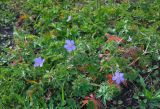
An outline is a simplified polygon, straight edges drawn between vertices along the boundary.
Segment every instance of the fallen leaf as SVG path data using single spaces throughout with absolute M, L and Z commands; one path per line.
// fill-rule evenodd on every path
M 37 84 L 39 83 L 34 80 L 31 80 L 25 79 L 27 83 L 36 84 Z
M 52 93 L 50 89 L 48 89 L 46 95 L 45 99 L 47 103 L 51 98 L 52 94 Z
M 95 107 L 93 108 L 96 109 L 101 109 L 102 105 L 100 101 L 96 99 L 95 95 L 93 94 L 88 95 L 90 96 L 86 96 L 82 102 L 81 108 L 88 104 L 90 100 L 92 102 L 93 102 Z
M 89 64 L 84 64 L 86 65 L 78 65 L 77 68 L 79 71 L 83 73 L 87 73 L 87 69 L 89 66 Z
M 17 63 L 15 59 L 14 61 L 12 61 L 11 65 L 13 66 L 17 65 Z
M 137 58 L 138 53 L 142 51 L 142 49 L 137 47 L 123 48 L 125 47 L 118 47 L 118 52 L 121 53 L 124 58 L 130 58 L 128 57 Z
M 108 38 L 107 42 L 114 41 L 118 43 L 124 43 L 125 42 L 123 38 L 116 36 L 108 34 L 106 34 L 107 39 Z
M 105 54 L 109 54 L 110 52 L 110 50 L 106 49 L 105 52 Z
M 112 74 L 108 74 L 107 77 L 107 79 L 109 84 L 113 84 L 114 81 L 112 79 Z
M 28 90 L 27 93 L 29 97 L 31 103 L 32 101 L 33 103 L 33 97 L 32 99 L 33 91 L 34 90 Z
M 27 17 L 25 14 L 23 14 L 19 16 L 16 26 L 18 27 L 22 26 L 22 25 L 24 21 Z

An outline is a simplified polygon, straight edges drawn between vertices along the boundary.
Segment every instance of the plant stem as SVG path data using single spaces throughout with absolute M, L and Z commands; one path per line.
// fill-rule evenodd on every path
M 90 84 L 93 86 L 100 87 L 100 85 L 93 83 Z

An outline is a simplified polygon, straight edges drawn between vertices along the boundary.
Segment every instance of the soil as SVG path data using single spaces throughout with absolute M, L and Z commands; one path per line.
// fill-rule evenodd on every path
M 4 27 L 0 27 L 0 48 L 7 47 L 12 47 L 14 43 L 13 38 L 13 26 L 8 26 Z M 0 51 L 2 50 L 1 48 Z
M 125 86 L 121 86 L 123 87 L 121 93 L 116 97 L 112 99 L 114 100 L 109 101 L 106 106 L 106 109 L 110 109 L 112 107 L 116 107 L 116 109 L 126 109 L 127 107 L 131 107 L 135 109 L 138 108 L 138 104 L 139 105 L 137 100 L 133 98 L 133 96 L 135 92 L 135 86 L 133 85 L 134 84 L 128 81 L 127 83 L 127 87 Z

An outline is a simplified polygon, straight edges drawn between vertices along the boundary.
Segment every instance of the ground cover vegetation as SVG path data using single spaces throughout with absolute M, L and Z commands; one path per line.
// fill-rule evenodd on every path
M 160 108 L 160 24 L 160 0 L 1 0 L 0 3 L 0 59 L 0 109 L 80 109 L 133 109 L 156 109 Z

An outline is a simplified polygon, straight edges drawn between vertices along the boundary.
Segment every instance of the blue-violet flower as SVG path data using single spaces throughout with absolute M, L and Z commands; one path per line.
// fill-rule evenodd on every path
M 40 57 L 36 58 L 34 60 L 34 67 L 42 67 L 44 62 L 44 59 Z
M 76 49 L 76 48 L 75 44 L 73 40 L 66 40 L 66 45 L 65 43 L 64 48 L 69 52 L 70 52 Z
M 112 78 L 112 80 L 116 82 L 117 85 L 118 83 L 118 85 L 122 82 L 124 81 L 124 74 L 118 71 L 116 71 Z

